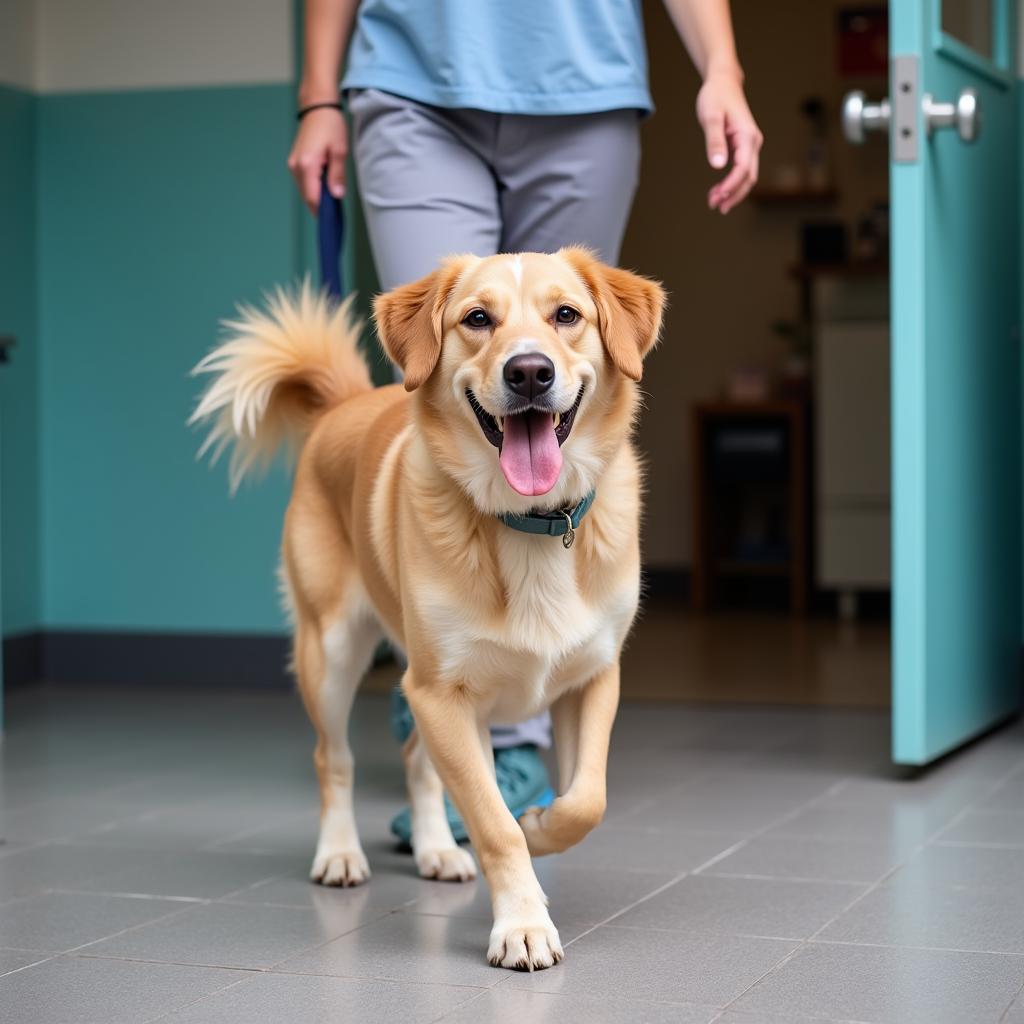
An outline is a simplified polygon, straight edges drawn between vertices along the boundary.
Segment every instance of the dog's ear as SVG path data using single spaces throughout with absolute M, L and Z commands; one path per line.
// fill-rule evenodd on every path
M 444 310 L 449 296 L 467 261 L 468 257 L 451 257 L 432 273 L 416 281 L 380 295 L 374 300 L 373 313 L 379 338 L 388 356 L 402 370 L 406 391 L 413 391 L 424 383 L 434 370 L 441 352 Z
M 659 283 L 625 270 L 608 266 L 598 261 L 588 249 L 571 246 L 560 251 L 559 255 L 566 259 L 586 284 L 597 306 L 603 343 L 612 362 L 623 374 L 637 382 L 642 377 L 642 360 L 656 343 L 661 329 L 666 293 Z

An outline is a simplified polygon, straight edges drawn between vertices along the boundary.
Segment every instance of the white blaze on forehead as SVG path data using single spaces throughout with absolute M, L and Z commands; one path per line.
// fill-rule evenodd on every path
M 517 254 L 512 257 L 511 266 L 512 272 L 515 279 L 517 288 L 521 288 L 522 284 L 522 275 L 523 271 L 521 255 Z

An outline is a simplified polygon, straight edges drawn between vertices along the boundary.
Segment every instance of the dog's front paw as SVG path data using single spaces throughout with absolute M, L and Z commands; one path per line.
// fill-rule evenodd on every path
M 367 881 L 371 874 L 368 862 L 362 850 L 357 847 L 353 849 L 318 849 L 309 875 L 312 881 L 328 886 L 350 887 L 359 885 Z
M 448 881 L 469 881 L 476 877 L 476 866 L 473 857 L 467 850 L 456 846 L 449 848 L 419 850 L 415 851 L 415 859 L 419 875 L 424 878 Z
M 530 971 L 546 969 L 561 961 L 565 957 L 557 930 L 545 913 L 546 920 L 540 919 L 535 922 L 507 924 L 497 921 L 492 929 L 487 957 L 490 964 L 520 971 Z

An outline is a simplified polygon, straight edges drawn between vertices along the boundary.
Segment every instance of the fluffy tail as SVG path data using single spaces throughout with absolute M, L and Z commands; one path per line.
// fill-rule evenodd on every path
M 231 336 L 199 362 L 192 375 L 215 374 L 189 419 L 189 425 L 209 424 L 209 433 L 200 449 L 199 458 L 211 451 L 213 463 L 233 444 L 228 472 L 232 493 L 252 470 L 265 467 L 278 449 L 286 445 L 293 453 L 298 449 L 316 420 L 328 410 L 372 387 L 368 369 L 358 349 L 358 328 L 351 311 L 351 297 L 339 306 L 307 282 L 291 293 L 280 289 L 269 298 L 266 312 L 241 306 L 239 319 L 223 323 Z

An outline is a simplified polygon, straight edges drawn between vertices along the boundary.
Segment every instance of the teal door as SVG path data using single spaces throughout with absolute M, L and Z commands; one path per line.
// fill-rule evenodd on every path
M 1021 592 L 1021 423 L 1018 128 L 1014 61 L 1016 0 L 891 0 L 890 144 L 892 223 L 893 579 L 893 760 L 907 765 L 925 765 L 1016 712 L 1020 708 Z

